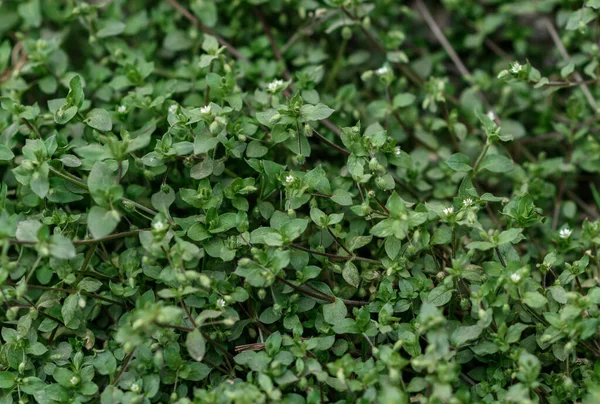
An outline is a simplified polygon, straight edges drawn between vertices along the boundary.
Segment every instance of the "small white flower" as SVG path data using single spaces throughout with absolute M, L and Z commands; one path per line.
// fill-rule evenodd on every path
M 177 112 L 178 107 L 177 104 L 174 104 L 169 107 L 169 112 L 173 114 Z
M 293 175 L 290 174 L 285 177 L 285 179 L 286 183 L 290 183 L 293 182 L 294 178 Z
M 560 238 L 564 239 L 568 239 L 571 235 L 572 234 L 572 230 L 568 228 L 564 228 L 559 231 L 559 234 Z
M 121 113 L 125 113 L 127 108 L 125 107 L 127 106 L 121 105 L 118 108 L 118 112 Z
M 471 198 L 468 198 L 464 199 L 462 203 L 463 203 L 463 206 L 467 207 L 472 205 L 473 204 L 473 200 Z
M 512 282 L 517 283 L 521 280 L 521 275 L 517 273 L 513 273 L 510 277 L 510 278 Z
M 157 231 L 161 231 L 165 229 L 165 223 L 161 221 L 157 221 L 157 222 L 153 224 L 153 228 Z
M 138 383 L 133 383 L 131 386 L 131 391 L 135 393 L 138 393 L 140 391 L 140 387 Z
M 510 72 L 514 74 L 515 74 L 519 73 L 522 69 L 523 66 L 518 62 L 514 62 L 510 64 Z
M 77 385 L 79 382 L 79 380 L 77 376 L 72 376 L 70 379 L 70 383 L 73 385 Z
M 397 157 L 401 155 L 401 149 L 400 147 L 396 147 L 394 153 L 396 157 L 397 155 Z
M 383 66 L 375 70 L 375 73 L 379 75 L 383 75 L 389 72 L 389 70 L 388 66 Z
M 495 120 L 495 113 L 493 111 L 489 111 L 487 114 L 487 116 L 491 121 Z
M 443 213 L 448 216 L 449 215 L 453 214 L 454 210 L 453 207 L 448 207 L 443 210 Z
M 284 84 L 283 80 L 277 79 L 274 80 L 268 84 L 268 90 L 272 92 L 274 92 L 281 88 Z
M 211 107 L 210 105 L 206 105 L 206 106 L 201 107 L 200 112 L 203 114 L 210 114 L 211 112 Z
M 218 302 L 216 302 L 219 307 L 224 307 L 226 304 L 225 300 L 222 298 L 221 298 L 216 301 Z

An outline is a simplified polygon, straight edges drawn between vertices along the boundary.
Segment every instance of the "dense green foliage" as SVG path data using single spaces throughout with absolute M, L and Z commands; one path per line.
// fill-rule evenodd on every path
M 0 402 L 204 403 L 321 402 L 457 403 L 600 402 L 599 215 L 600 130 L 598 126 L 599 0 L 512 1 L 280 0 L 105 0 L 0 1 Z

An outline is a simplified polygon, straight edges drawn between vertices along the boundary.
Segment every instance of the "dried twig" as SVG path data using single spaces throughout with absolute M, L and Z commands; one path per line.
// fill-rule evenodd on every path
M 567 51 L 559 36 L 559 35 L 550 19 L 546 17 L 542 20 L 547 29 L 553 41 L 559 52 L 564 60 L 568 62 L 570 60 L 570 56 Z M 594 113 L 598 113 L 598 107 L 595 100 L 592 95 L 587 85 L 584 81 L 582 77 L 579 72 L 574 72 L 574 76 L 579 84 L 580 83 L 580 87 L 586 98 L 588 102 L 594 111 Z
M 248 58 L 227 41 L 221 37 L 213 30 L 205 25 L 195 16 L 188 10 L 180 4 L 175 0 L 166 0 L 173 8 L 188 20 L 195 26 L 201 30 L 205 33 L 214 37 L 221 45 L 226 47 L 233 56 L 238 59 L 244 60 L 248 60 Z

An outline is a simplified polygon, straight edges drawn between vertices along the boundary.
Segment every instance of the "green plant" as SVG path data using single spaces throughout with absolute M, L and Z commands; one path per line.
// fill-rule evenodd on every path
M 600 162 L 598 91 L 598 1 L 479 2 L 462 0 L 400 2 L 389 0 L 315 0 L 72 1 L 25 0 L 0 2 L 0 164 L 3 181 L 0 190 L 0 402 L 202 403 L 321 402 L 325 401 L 451 403 L 492 402 L 595 403 L 600 400 L 599 180 Z

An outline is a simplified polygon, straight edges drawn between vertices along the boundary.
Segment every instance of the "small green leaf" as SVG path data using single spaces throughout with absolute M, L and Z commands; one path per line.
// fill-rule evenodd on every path
M 193 331 L 188 333 L 186 340 L 186 346 L 188 350 L 189 355 L 195 360 L 199 362 L 202 361 L 206 352 L 205 340 L 201 333 L 198 329 L 194 329 Z
M 345 305 L 341 300 L 336 298 L 333 303 L 323 305 L 323 312 L 324 320 L 328 323 L 334 325 L 341 323 L 346 317 L 347 313 L 347 309 Z
M 489 155 L 480 163 L 479 169 L 485 169 L 492 172 L 497 173 L 505 173 L 510 171 L 514 169 L 514 164 L 512 160 L 504 156 L 500 155 Z
M 84 122 L 89 126 L 100 131 L 108 132 L 112 130 L 112 121 L 110 115 L 105 109 L 95 108 L 88 113 L 86 118 Z
M 13 152 L 7 147 L 4 145 L 0 144 L 0 161 L 8 161 L 12 160 L 15 156 Z
M 413 94 L 407 93 L 401 93 L 396 95 L 395 95 L 393 99 L 393 105 L 394 109 L 407 107 L 413 104 L 415 100 L 415 96 Z
M 16 378 L 16 374 L 8 371 L 3 371 L 1 372 L 0 373 L 0 388 L 4 389 L 8 389 L 12 388 L 15 384 Z
M 461 153 L 456 153 L 446 160 L 446 163 L 452 170 L 460 172 L 467 172 L 472 170 L 471 163 L 469 157 Z
M 99 206 L 93 206 L 88 213 L 88 227 L 90 232 L 94 238 L 102 238 L 112 233 L 117 226 L 120 220 L 120 216 L 118 212 L 114 210 L 108 210 Z
M 323 104 L 320 103 L 316 105 L 306 105 L 302 106 L 301 111 L 302 115 L 306 121 L 316 121 L 328 118 L 336 110 L 334 110 Z
M 356 266 L 349 260 L 345 265 L 342 274 L 345 281 L 350 285 L 356 288 L 358 288 L 360 284 L 360 275 Z
M 523 297 L 523 302 L 529 306 L 537 309 L 542 307 L 545 306 L 548 301 L 547 298 L 538 292 L 526 292 Z
M 124 30 L 126 26 L 123 22 L 116 20 L 105 20 L 100 23 L 100 28 L 95 35 L 100 38 L 104 38 L 121 34 Z
M 50 254 L 55 257 L 61 259 L 66 259 L 66 260 L 74 258 L 76 254 L 75 248 L 72 242 L 64 236 L 59 234 L 50 236 Z

